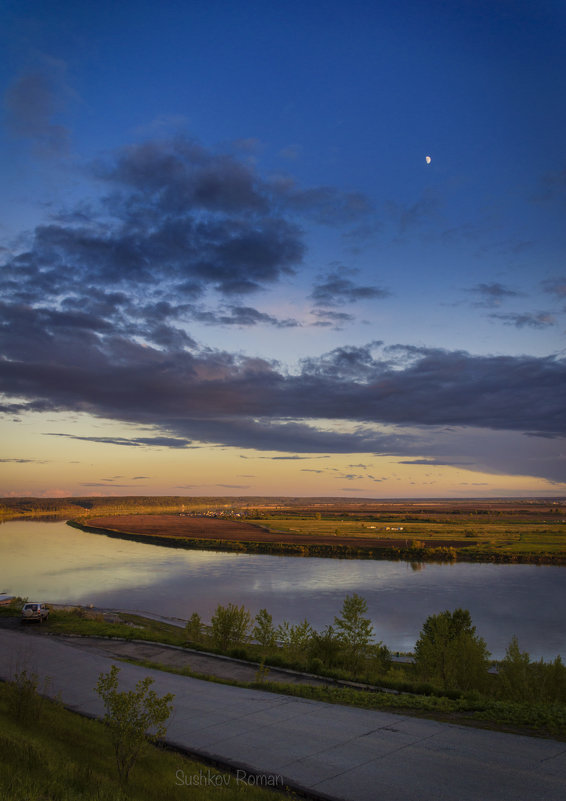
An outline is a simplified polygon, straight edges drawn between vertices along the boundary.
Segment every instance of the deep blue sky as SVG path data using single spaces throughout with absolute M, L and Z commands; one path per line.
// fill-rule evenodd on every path
M 2 300 L 0 389 L 4 390 L 5 492 L 178 491 L 262 493 L 396 495 L 555 493 L 564 492 L 566 169 L 566 10 L 563 3 L 510 1 L 266 3 L 262 2 L 20 2 L 0 5 L 0 78 L 3 93 L 0 232 Z M 135 484 L 120 483 L 142 453 L 147 466 Z M 240 473 L 242 457 L 256 466 Z

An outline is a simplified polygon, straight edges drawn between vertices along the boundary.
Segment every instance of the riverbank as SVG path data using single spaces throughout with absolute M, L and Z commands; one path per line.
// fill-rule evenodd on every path
M 396 560 L 415 562 L 440 562 L 453 561 L 512 564 L 566 565 L 566 527 L 560 522 L 546 527 L 522 522 L 512 529 L 508 522 L 484 524 L 481 529 L 454 525 L 451 520 L 442 523 L 417 520 L 403 526 L 370 525 L 368 521 L 354 525 L 351 520 L 323 519 L 290 520 L 273 516 L 266 520 L 243 520 L 228 518 L 176 514 L 132 514 L 75 518 L 67 524 L 88 532 L 153 544 L 189 549 L 348 559 Z

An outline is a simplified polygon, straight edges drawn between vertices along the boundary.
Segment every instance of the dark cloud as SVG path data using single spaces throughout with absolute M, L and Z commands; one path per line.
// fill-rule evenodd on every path
M 377 453 L 422 458 L 424 453 L 442 459 L 437 443 L 439 427 L 491 429 L 502 432 L 535 432 L 553 437 L 565 435 L 566 360 L 558 357 L 475 356 L 465 352 L 411 347 L 383 348 L 379 343 L 339 348 L 321 357 L 302 360 L 299 374 L 286 374 L 274 363 L 219 351 L 163 351 L 114 335 L 55 325 L 41 310 L 31 310 L 21 326 L 11 320 L 0 329 L 3 358 L 0 362 L 0 381 L 5 393 L 29 403 L 41 403 L 44 409 L 81 411 L 159 430 L 163 436 L 126 438 L 106 437 L 83 437 L 88 441 L 140 446 L 187 447 L 194 441 L 283 452 L 292 455 L 320 453 Z M 452 463 L 468 461 L 459 454 L 448 454 Z M 77 330 L 83 334 L 77 345 Z
M 352 434 L 316 430 L 300 420 L 319 419 L 351 420 L 369 424 L 483 426 L 492 429 L 564 433 L 566 426 L 563 398 L 566 387 L 565 360 L 557 357 L 499 356 L 473 356 L 467 353 L 412 347 L 382 350 L 377 342 L 365 347 L 341 347 L 321 357 L 302 360 L 300 375 L 286 375 L 273 363 L 209 350 L 198 354 L 157 350 L 117 336 L 102 336 L 87 330 L 77 344 L 76 331 L 48 327 L 40 310 L 36 319 L 31 312 L 23 326 L 9 324 L 1 329 L 4 360 L 0 362 L 0 379 L 5 392 L 32 402 L 49 402 L 53 408 L 87 409 L 96 414 L 175 430 L 175 436 L 241 445 L 252 444 L 266 450 L 274 443 L 298 453 L 313 450 L 332 452 L 340 441 L 353 451 L 382 450 L 383 437 L 359 430 Z M 318 442 L 317 448 L 307 448 L 307 441 Z M 302 447 L 293 447 L 297 437 Z
M 340 327 L 345 324 L 355 320 L 355 316 L 345 312 L 341 312 L 325 309 L 313 309 L 312 314 L 317 318 L 313 324 L 313 326 L 322 327 L 335 327 L 338 331 Z
M 377 341 L 364 347 L 354 346 L 345 346 L 338 348 L 320 357 L 302 359 L 303 374 L 311 376 L 333 378 L 344 381 L 352 380 L 357 381 L 369 379 L 375 373 L 376 363 L 373 352 L 375 348 L 383 344 Z
M 107 437 L 81 436 L 63 433 L 44 432 L 44 436 L 52 436 L 63 437 L 83 441 L 132 447 L 155 447 L 178 448 L 184 448 L 192 444 L 190 441 L 178 438 L 162 436 L 154 437 L 139 437 L 130 439 L 119 437 Z M 140 479 L 149 477 L 140 476 L 132 478 Z
M 506 325 L 514 326 L 518 328 L 522 328 L 527 327 L 537 329 L 544 329 L 556 324 L 556 320 L 553 314 L 546 312 L 531 313 L 527 312 L 525 313 L 495 313 L 488 315 L 493 319 L 497 319 L 501 321 Z
M 102 187 L 97 208 L 76 208 L 34 230 L 24 249 L 9 256 L 0 277 L 0 382 L 4 395 L 0 410 L 12 414 L 28 411 L 74 411 L 143 427 L 156 435 L 145 437 L 75 437 L 87 441 L 137 447 L 189 448 L 194 441 L 290 454 L 369 453 L 462 460 L 461 453 L 439 453 L 438 427 L 480 428 L 498 432 L 532 432 L 554 437 L 564 433 L 565 360 L 558 358 L 474 356 L 468 353 L 412 347 L 348 346 L 301 362 L 296 373 L 286 372 L 275 362 L 200 346 L 185 328 L 192 322 L 231 326 L 292 326 L 295 320 L 281 320 L 242 301 L 240 296 L 266 287 L 300 269 L 305 247 L 298 217 L 347 226 L 358 225 L 374 213 L 365 199 L 326 187 L 304 190 L 288 179 L 261 179 L 252 166 L 179 137 L 173 141 L 144 143 L 113 154 L 93 167 Z M 335 269 L 319 280 L 313 291 L 315 325 L 341 325 L 354 317 L 338 309 L 340 303 L 385 297 L 385 289 L 356 283 L 353 272 Z M 499 284 L 480 284 L 471 291 L 494 304 L 515 293 Z M 201 305 L 213 290 L 223 293 L 223 306 L 210 310 Z
M 419 465 L 428 466 L 463 466 L 470 465 L 472 462 L 457 462 L 453 460 L 448 461 L 444 461 L 437 459 L 430 459 L 422 458 L 424 459 L 400 460 L 399 464 Z
M 32 142 L 37 152 L 45 156 L 63 156 L 69 151 L 70 135 L 68 128 L 56 121 L 58 115 L 65 107 L 74 94 L 67 84 L 65 62 L 44 56 L 39 61 L 38 66 L 21 74 L 7 89 L 4 100 L 8 126 L 14 136 L 21 137 Z
M 33 316 L 36 328 L 43 326 L 49 335 L 41 347 L 47 357 L 55 326 L 68 330 L 69 349 L 96 344 L 94 339 L 112 330 L 116 336 L 143 339 L 165 350 L 189 350 L 197 345 L 185 327 L 192 321 L 211 325 L 292 327 L 299 324 L 293 319 L 281 319 L 239 301 L 240 297 L 269 286 L 300 269 L 305 251 L 303 232 L 296 220 L 297 216 L 326 220 L 333 225 L 358 225 L 369 212 L 369 204 L 362 196 L 342 193 L 330 187 L 302 189 L 291 179 L 262 179 L 251 165 L 229 155 L 209 150 L 181 135 L 173 140 L 143 143 L 120 150 L 90 167 L 103 188 L 98 201 L 51 213 L 51 223 L 37 226 L 20 251 L 8 255 L 1 270 L 0 289 L 4 304 L 13 306 L 13 313 L 3 308 L 5 323 L 16 326 Z M 208 310 L 194 303 L 212 288 L 231 301 L 219 309 Z M 352 282 L 346 287 L 351 300 L 376 292 L 372 287 L 356 287 Z M 72 345 L 71 328 L 82 341 Z M 320 324 L 336 324 L 327 314 Z
M 218 311 L 208 311 L 193 309 L 191 313 L 192 319 L 205 324 L 217 326 L 219 325 L 228 326 L 235 325 L 245 327 L 254 326 L 260 324 L 274 326 L 280 328 L 296 327 L 300 325 L 295 319 L 279 319 L 271 315 L 261 312 L 253 307 L 245 306 L 228 306 L 226 312 Z
M 374 286 L 366 286 L 356 285 L 350 278 L 346 277 L 349 271 L 337 269 L 320 278 L 314 286 L 310 296 L 317 306 L 333 306 L 365 300 L 387 297 L 391 294 L 388 290 Z
M 479 306 L 490 307 L 499 306 L 506 299 L 515 297 L 519 297 L 521 293 L 515 291 L 497 282 L 491 283 L 481 283 L 473 287 L 466 290 L 466 291 L 475 295 L 481 299 L 475 304 Z

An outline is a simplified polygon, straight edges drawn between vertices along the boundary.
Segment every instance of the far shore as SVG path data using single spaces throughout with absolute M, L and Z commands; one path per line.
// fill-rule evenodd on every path
M 170 514 L 132 514 L 86 517 L 68 521 L 69 525 L 89 532 L 154 544 L 191 549 L 261 553 L 280 555 L 387 560 L 426 561 L 453 561 L 548 564 L 566 565 L 566 552 L 523 553 L 490 546 L 486 543 L 470 543 L 468 539 L 427 537 L 426 541 L 416 540 L 413 535 L 396 536 L 374 536 L 367 534 L 351 536 L 324 533 L 277 530 L 277 520 L 269 520 L 269 527 L 239 519 L 210 517 L 168 513 Z

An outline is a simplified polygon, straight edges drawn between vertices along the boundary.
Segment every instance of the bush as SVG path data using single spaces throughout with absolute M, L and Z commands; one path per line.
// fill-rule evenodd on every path
M 104 722 L 109 728 L 114 750 L 120 784 L 126 785 L 130 772 L 147 741 L 154 741 L 166 734 L 165 723 L 171 714 L 173 694 L 169 693 L 160 698 L 151 687 L 154 680 L 148 677 L 139 681 L 133 691 L 118 692 L 118 680 L 119 668 L 113 664 L 108 674 L 101 673 L 95 690 L 103 700 L 105 708 Z
M 42 699 L 37 691 L 38 685 L 38 678 L 36 674 L 29 673 L 25 670 L 22 670 L 15 674 L 10 685 L 10 693 L 8 697 L 8 709 L 14 719 L 27 724 L 33 720 L 38 720 L 40 716 L 42 703 Z
M 17 612 L 21 612 L 24 604 L 28 602 L 28 597 L 15 596 L 11 600 L 7 607 L 9 609 Z
M 330 624 L 321 632 L 313 632 L 309 646 L 309 655 L 312 660 L 319 660 L 326 668 L 333 668 L 339 664 L 342 645 L 336 634 L 335 630 Z
M 306 619 L 302 623 L 291 626 L 286 620 L 276 629 L 276 636 L 284 650 L 293 659 L 305 655 L 307 651 L 314 631 Z
M 566 667 L 559 656 L 551 663 L 546 663 L 541 660 L 535 663 L 531 662 L 529 654 L 520 650 L 517 638 L 514 636 L 508 646 L 504 660 L 500 663 L 498 679 L 498 693 L 502 698 L 514 702 L 566 703 Z
M 309 672 L 317 674 L 323 671 L 324 665 L 321 659 L 317 657 L 314 657 L 309 660 L 307 667 Z
M 248 658 L 248 654 L 245 648 L 233 648 L 228 650 L 228 656 L 237 659 L 241 659 L 245 660 Z
M 244 606 L 238 607 L 231 603 L 226 607 L 218 606 L 211 620 L 212 636 L 217 647 L 224 651 L 231 647 L 238 647 L 246 641 L 251 624 L 251 616 Z

